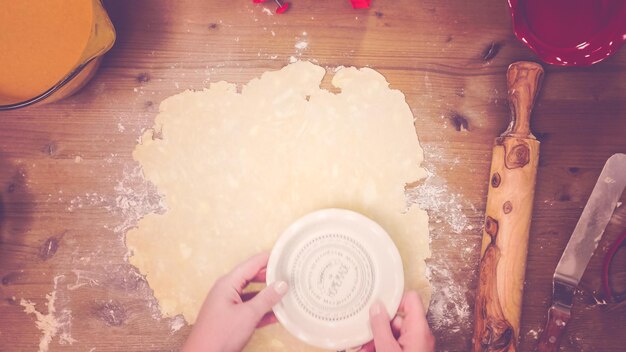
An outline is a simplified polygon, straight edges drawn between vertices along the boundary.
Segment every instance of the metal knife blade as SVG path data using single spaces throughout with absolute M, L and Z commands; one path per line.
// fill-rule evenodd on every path
M 554 279 L 573 286 L 577 286 L 596 248 L 615 209 L 618 201 L 626 185 L 626 154 L 614 154 L 607 161 L 598 179 L 567 245 L 556 268 Z
M 538 341 L 537 352 L 557 352 L 566 326 L 569 322 L 574 292 L 594 252 L 615 209 L 617 202 L 626 186 L 626 154 L 614 154 L 607 161 L 596 183 L 587 203 L 557 266 L 554 276 L 553 285 L 553 300 L 552 305 L 548 311 L 548 319 L 545 327 Z

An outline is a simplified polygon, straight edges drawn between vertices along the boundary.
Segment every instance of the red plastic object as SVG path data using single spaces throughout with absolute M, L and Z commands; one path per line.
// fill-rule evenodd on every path
M 626 231 L 621 236 L 621 237 L 616 240 L 610 248 L 605 256 L 603 263 L 602 282 L 607 301 L 612 302 L 613 300 L 617 301 L 621 301 L 625 299 L 626 295 L 613 295 L 609 280 L 609 269 L 612 261 L 619 248 L 625 243 L 626 237 Z
M 350 0 L 352 5 L 354 9 L 358 9 L 369 8 L 370 6 L 371 0 Z
M 276 13 L 279 14 L 281 14 L 288 10 L 290 3 L 284 3 L 284 4 L 276 9 Z
M 626 39 L 626 1 L 622 0 L 508 0 L 516 36 L 529 47 L 544 61 L 550 64 L 566 66 L 588 66 L 601 61 L 618 50 Z
M 277 8 L 275 11 L 277 14 L 281 14 L 285 12 L 289 9 L 290 5 L 290 3 L 286 2 L 284 3 L 279 0 L 274 0 L 278 7 Z M 252 0 L 252 2 L 257 4 L 262 3 L 268 1 L 266 0 Z

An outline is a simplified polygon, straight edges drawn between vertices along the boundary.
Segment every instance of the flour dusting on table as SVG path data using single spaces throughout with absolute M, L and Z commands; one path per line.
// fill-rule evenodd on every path
M 425 162 L 428 176 L 422 183 L 407 191 L 407 200 L 409 204 L 417 204 L 429 213 L 430 225 L 429 230 L 432 255 L 427 264 L 429 270 L 428 277 L 431 284 L 433 294 L 430 303 L 428 318 L 432 329 L 440 332 L 439 336 L 446 336 L 451 333 L 471 331 L 473 310 L 472 305 L 475 292 L 473 281 L 476 277 L 476 270 L 478 263 L 478 254 L 480 250 L 481 225 L 471 221 L 480 221 L 481 215 L 470 201 L 460 193 L 455 191 L 439 173 L 439 170 L 455 167 L 460 163 L 459 158 L 444 157 L 444 151 L 424 144 Z M 462 265 L 457 261 L 452 262 L 448 259 L 453 255 L 461 259 Z M 473 216 L 469 219 L 468 214 Z
M 146 180 L 139 165 L 132 167 L 125 167 L 122 178 L 115 187 L 115 191 L 116 197 L 114 210 L 120 214 L 123 220 L 114 228 L 114 232 L 118 234 L 125 234 L 127 230 L 135 226 L 140 219 L 147 214 L 152 213 L 160 213 L 165 210 L 165 206 L 154 185 Z
M 46 295 L 47 304 L 46 302 L 47 313 L 44 314 L 37 310 L 34 302 L 22 298 L 19 303 L 24 309 L 24 313 L 34 315 L 36 319 L 35 323 L 37 328 L 41 331 L 42 335 L 39 344 L 39 352 L 47 352 L 50 344 L 54 338 L 58 335 L 59 344 L 72 344 L 77 341 L 71 337 L 71 325 L 72 315 L 70 309 L 63 309 L 58 312 L 55 306 L 57 298 L 57 288 L 59 279 L 63 278 L 62 275 L 54 278 L 54 287 L 52 291 Z
M 454 193 L 449 190 L 444 180 L 435 176 L 430 170 L 428 176 L 424 183 L 407 192 L 408 199 L 410 203 L 418 204 L 420 208 L 429 211 L 434 215 L 432 219 L 437 223 L 446 222 L 454 233 L 461 233 L 469 226 L 469 222 L 466 216 L 463 212 L 463 206 L 461 202 L 462 196 L 458 193 Z
M 174 333 L 178 331 L 183 327 L 186 325 L 186 321 L 182 315 L 178 315 L 171 319 L 170 324 L 170 329 L 172 333 Z

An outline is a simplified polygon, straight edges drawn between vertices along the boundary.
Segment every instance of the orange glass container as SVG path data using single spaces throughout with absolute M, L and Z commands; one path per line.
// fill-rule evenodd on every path
M 0 111 L 14 109 L 36 104 L 49 103 L 71 95 L 84 86 L 95 73 L 104 54 L 113 46 L 115 39 L 115 30 L 100 0 L 0 0 Z

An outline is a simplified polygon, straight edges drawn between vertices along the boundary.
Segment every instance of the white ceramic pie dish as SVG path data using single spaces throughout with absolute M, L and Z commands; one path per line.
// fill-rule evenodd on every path
M 308 344 L 327 349 L 342 350 L 361 345 L 373 339 L 369 321 L 369 307 L 377 300 L 382 301 L 391 317 L 396 314 L 404 289 L 404 275 L 400 254 L 391 239 L 382 227 L 372 220 L 358 213 L 343 209 L 324 209 L 309 214 L 299 219 L 286 229 L 276 243 L 270 255 L 266 276 L 268 284 L 280 280 L 288 282 L 289 291 L 280 303 L 274 307 L 274 313 L 281 324 L 292 334 Z

